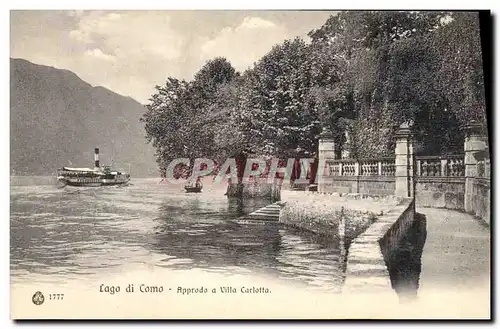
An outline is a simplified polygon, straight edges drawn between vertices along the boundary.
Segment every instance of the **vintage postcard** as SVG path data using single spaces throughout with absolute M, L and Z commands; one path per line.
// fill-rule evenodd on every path
M 491 125 L 491 20 L 489 11 L 313 11 L 289 10 L 10 10 L 10 319 L 465 319 L 491 319 L 491 169 L 489 129 Z

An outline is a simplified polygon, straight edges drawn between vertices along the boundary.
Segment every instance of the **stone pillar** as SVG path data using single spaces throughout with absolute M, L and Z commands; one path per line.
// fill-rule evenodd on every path
M 413 135 L 411 129 L 410 123 L 403 123 L 399 128 L 396 134 L 395 161 L 395 195 L 399 197 L 414 197 L 415 192 L 414 175 Z
M 345 149 L 346 145 L 348 148 L 350 145 L 350 137 L 348 133 L 348 131 L 345 131 L 344 137 L 345 139 L 341 152 L 341 158 L 344 159 L 349 159 L 350 157 L 350 151 L 349 149 Z
M 317 174 L 318 184 L 318 192 L 324 192 L 324 178 L 327 169 L 326 164 L 326 160 L 336 159 L 335 152 L 335 143 L 333 137 L 331 133 L 328 129 L 324 128 L 320 136 L 318 148 L 318 163 Z
M 464 160 L 465 172 L 465 201 L 464 208 L 466 212 L 472 213 L 474 212 L 473 201 L 474 192 L 473 191 L 473 179 L 478 176 L 477 170 L 478 154 L 483 154 L 478 157 L 483 157 L 486 149 L 486 138 L 481 133 L 481 125 L 474 121 L 473 121 L 465 128 L 465 137 L 464 148 L 465 156 Z

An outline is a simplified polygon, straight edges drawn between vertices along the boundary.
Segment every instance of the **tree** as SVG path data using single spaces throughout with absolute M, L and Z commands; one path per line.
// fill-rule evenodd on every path
M 156 149 L 156 155 L 157 161 L 160 167 L 165 167 L 174 157 L 183 157 L 185 152 L 184 138 L 182 128 L 185 124 L 186 108 L 181 105 L 186 103 L 186 96 L 188 88 L 188 83 L 174 78 L 168 78 L 164 86 L 156 86 L 157 92 L 151 97 L 150 102 L 146 107 L 147 110 L 141 119 L 145 127 L 147 142 L 150 142 Z
M 236 76 L 236 72 L 229 62 L 223 58 L 216 58 L 207 62 L 195 76 L 192 82 L 180 81 L 174 78 L 168 78 L 164 87 L 156 86 L 157 92 L 152 97 L 142 120 L 145 124 L 147 139 L 156 149 L 157 161 L 162 169 L 175 158 L 188 158 L 192 160 L 201 157 L 212 157 L 216 149 L 214 142 L 216 128 L 220 119 L 220 113 L 212 105 L 217 96 L 219 86 L 228 83 Z
M 432 40 L 432 46 L 439 52 L 440 60 L 437 77 L 437 81 L 445 96 L 447 109 L 456 115 L 462 128 L 472 120 L 482 123 L 485 130 L 487 126 L 486 121 L 484 80 L 478 13 L 456 12 L 451 15 L 451 22 L 437 32 Z
M 334 44 L 338 48 L 338 52 L 344 54 L 347 58 L 351 57 L 353 50 L 365 48 L 374 49 L 391 43 L 398 40 L 424 35 L 437 29 L 443 24 L 443 18 L 450 14 L 446 12 L 395 11 L 346 11 L 333 15 L 318 29 L 313 30 L 308 34 L 311 38 L 313 43 L 321 43 Z
M 434 37 L 448 28 L 450 13 L 442 12 L 365 12 L 344 12 L 329 18 L 321 28 L 311 31 L 312 44 L 330 48 L 332 55 L 342 62 L 345 73 L 341 75 L 340 82 L 333 82 L 330 87 L 322 87 L 336 91 L 332 97 L 337 100 L 337 105 L 343 107 L 343 111 L 332 106 L 330 112 L 335 116 L 341 116 L 339 122 L 347 123 L 335 126 L 339 130 L 348 130 L 351 137 L 350 145 L 345 145 L 354 157 L 375 157 L 392 153 L 394 132 L 399 123 L 411 119 L 415 121 L 416 133 L 421 145 L 426 145 L 426 152 L 443 152 L 457 149 L 460 135 L 452 132 L 457 122 L 457 114 L 449 110 L 448 100 L 439 81 L 439 72 L 444 58 L 437 47 L 432 47 Z M 447 126 L 451 128 L 447 131 L 442 128 Z M 470 32 L 478 37 L 477 32 Z
M 239 158 L 239 173 L 247 156 L 285 158 L 297 155 L 297 149 L 302 149 L 305 155 L 314 156 L 317 149 L 317 142 L 322 128 L 329 128 L 338 144 L 351 151 L 353 157 L 375 157 L 393 154 L 395 128 L 405 120 L 413 120 L 421 152 L 430 154 L 458 152 L 462 149 L 463 128 L 471 119 L 485 123 L 484 98 L 484 87 L 477 15 L 469 13 L 423 12 L 351 11 L 332 16 L 319 28 L 308 33 L 313 41 L 309 44 L 298 38 L 277 44 L 250 69 L 240 74 L 222 57 L 206 62 L 190 82 L 169 78 L 164 86 L 158 87 L 143 117 L 148 140 L 156 147 L 159 165 L 164 166 L 173 158 L 184 157 L 190 158 L 209 157 L 222 164 L 227 157 Z M 347 131 L 350 137 L 348 143 L 344 137 Z
M 248 109 L 253 109 L 252 113 L 253 119 L 252 129 L 256 138 L 257 145 L 256 152 L 266 155 L 288 156 L 291 150 L 301 147 L 305 149 L 310 153 L 315 153 L 317 137 L 320 130 L 317 110 L 310 97 L 310 90 L 313 84 L 311 72 L 310 50 L 303 40 L 296 38 L 275 46 L 256 64 L 249 76 L 249 80 L 251 84 L 250 93 L 245 98 L 244 105 Z

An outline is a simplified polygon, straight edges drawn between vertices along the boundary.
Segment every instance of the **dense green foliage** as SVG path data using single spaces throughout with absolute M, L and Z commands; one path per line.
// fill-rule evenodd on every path
M 331 131 L 336 141 L 354 157 L 362 158 L 393 154 L 393 134 L 398 125 L 407 120 L 413 120 L 418 150 L 421 154 L 457 153 L 463 150 L 463 128 L 472 120 L 480 121 L 486 128 L 484 90 L 478 17 L 475 13 L 457 12 L 450 13 L 430 12 L 343 12 L 331 17 L 318 29 L 310 32 L 310 44 L 298 38 L 276 45 L 251 68 L 240 74 L 223 58 L 217 58 L 206 63 L 190 82 L 169 78 L 164 86 L 158 86 L 143 118 L 147 135 L 157 150 L 158 163 L 163 166 L 173 158 L 186 157 L 207 157 L 221 161 L 230 156 L 269 156 L 288 157 L 296 154 L 298 147 L 311 156 L 316 153 L 319 134 L 324 127 Z

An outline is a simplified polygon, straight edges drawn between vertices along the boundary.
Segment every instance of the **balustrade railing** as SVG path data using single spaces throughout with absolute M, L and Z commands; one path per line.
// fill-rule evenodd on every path
M 360 161 L 360 173 L 358 173 L 362 176 L 374 176 L 379 175 L 379 169 L 378 162 L 373 160 L 372 161 L 368 160 L 369 161 Z
M 331 176 L 395 176 L 395 157 L 389 157 L 387 158 L 363 159 L 358 160 L 354 159 L 345 159 L 327 160 L 326 164 L 328 167 L 328 174 Z
M 447 156 L 416 156 L 416 176 L 425 177 L 463 177 L 465 174 L 464 155 L 449 155 Z
M 327 162 L 329 176 L 340 176 L 341 174 L 341 167 L 340 163 L 331 162 Z
M 357 175 L 357 169 L 359 168 L 359 164 L 357 162 L 353 161 L 346 161 L 341 164 L 342 172 L 342 176 L 353 176 Z
M 390 159 L 381 160 L 380 163 L 381 168 L 380 173 L 380 175 L 385 176 L 395 176 L 395 158 L 391 158 L 393 159 L 388 160 Z
M 363 159 L 343 159 L 327 160 L 328 172 L 329 176 L 395 176 L 395 157 L 387 157 L 385 158 Z M 464 155 L 449 155 L 447 156 L 415 156 L 416 172 L 416 176 L 425 177 L 465 177 Z M 478 175 L 487 175 L 486 170 L 481 169 L 478 163 Z
M 447 160 L 446 165 L 447 163 L 447 175 L 449 176 L 460 177 L 465 175 L 465 169 L 464 156 L 460 155 L 456 155 L 458 156 L 451 156 L 446 159 Z

